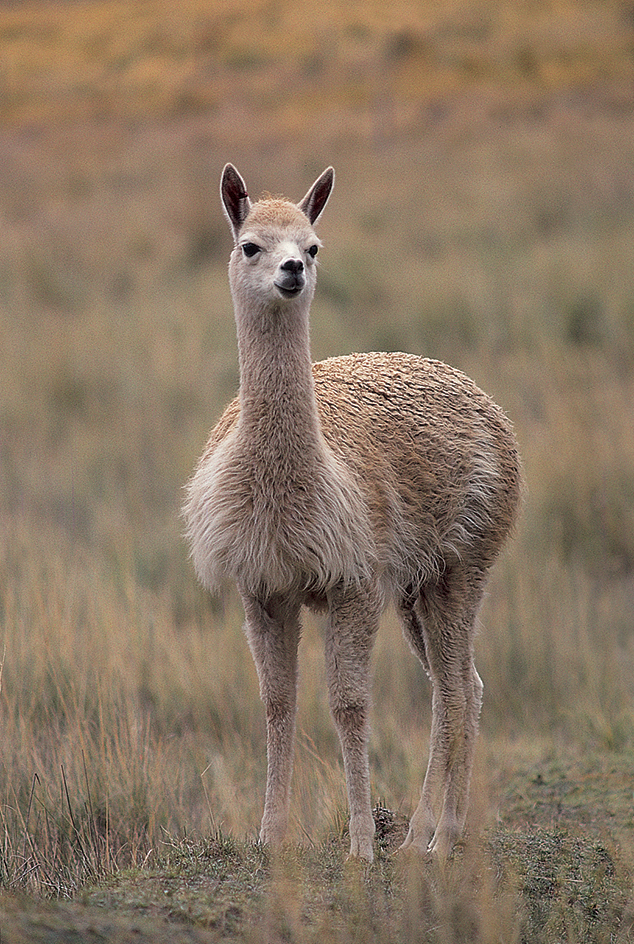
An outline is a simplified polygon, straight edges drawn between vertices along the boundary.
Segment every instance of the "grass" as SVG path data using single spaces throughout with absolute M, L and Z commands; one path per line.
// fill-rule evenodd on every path
M 454 941 L 599 942 L 632 939 L 633 572 L 634 365 L 632 15 L 622 2 L 392 4 L 324 5 L 242 2 L 226 7 L 192 0 L 174 5 L 97 1 L 12 5 L 0 14 L 2 142 L 0 280 L 0 709 L 0 934 L 3 942 L 120 941 Z M 320 232 L 324 241 L 313 318 L 315 358 L 356 349 L 405 349 L 446 359 L 469 372 L 514 418 L 530 490 L 520 530 L 493 575 L 476 650 L 486 694 L 467 841 L 446 870 L 391 856 L 417 799 L 427 757 L 430 690 L 389 613 L 375 655 L 371 761 L 377 824 L 377 865 L 367 873 L 346 866 L 346 803 L 338 746 L 325 701 L 320 622 L 308 618 L 301 647 L 301 692 L 290 845 L 275 859 L 256 844 L 265 768 L 263 716 L 237 599 L 209 600 L 196 585 L 180 532 L 181 491 L 215 417 L 237 385 L 235 341 L 226 276 L 229 235 L 216 198 L 219 170 L 231 158 L 253 185 L 299 197 L 328 162 L 337 166 L 337 188 Z
M 257 110 L 282 117 L 285 123 L 301 121 L 301 108 L 322 117 L 324 98 L 352 114 L 369 106 L 375 112 L 376 134 L 382 136 L 384 121 L 393 122 L 396 111 L 410 112 L 417 107 L 421 87 L 429 98 L 481 85 L 515 90 L 537 87 L 559 89 L 585 82 L 612 80 L 628 82 L 632 76 L 631 8 L 614 0 L 519 5 L 452 0 L 441 7 L 431 3 L 414 5 L 401 0 L 387 9 L 375 0 L 341 9 L 335 5 L 289 4 L 241 0 L 228 12 L 218 0 L 185 0 L 176 8 L 158 0 L 133 5 L 125 0 L 84 0 L 70 9 L 62 3 L 18 5 L 4 12 L 0 32 L 4 63 L 1 119 L 10 124 L 113 117 L 119 119 L 222 111 L 237 89 Z M 278 96 L 292 85 L 298 97 L 290 109 L 277 109 Z M 376 64 L 390 80 L 386 86 L 377 79 Z

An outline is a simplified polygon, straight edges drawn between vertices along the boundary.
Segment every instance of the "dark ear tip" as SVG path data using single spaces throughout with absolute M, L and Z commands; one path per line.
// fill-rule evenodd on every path
M 223 169 L 221 177 L 221 191 L 230 195 L 231 199 L 240 200 L 248 199 L 248 193 L 243 179 L 233 164 L 227 163 Z
M 322 173 L 318 179 L 322 186 L 328 186 L 331 191 L 334 186 L 335 178 L 335 171 L 333 166 L 328 166 Z
M 230 178 L 237 179 L 239 176 L 239 174 L 233 163 L 227 162 L 224 167 L 221 175 L 221 179 L 226 179 Z
M 235 239 L 244 222 L 251 206 L 245 182 L 237 170 L 232 164 L 228 163 L 224 167 L 221 178 L 220 192 L 223 208 L 232 229 Z

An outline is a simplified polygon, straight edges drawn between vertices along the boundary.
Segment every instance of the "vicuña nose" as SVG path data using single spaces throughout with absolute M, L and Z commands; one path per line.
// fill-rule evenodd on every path
M 295 275 L 303 272 L 304 266 L 303 261 L 299 259 L 289 258 L 282 263 L 280 268 L 285 271 L 287 271 Z

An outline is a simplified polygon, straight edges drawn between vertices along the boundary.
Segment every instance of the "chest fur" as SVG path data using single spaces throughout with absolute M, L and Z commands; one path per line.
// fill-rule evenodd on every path
M 251 449 L 241 448 L 239 441 L 224 441 L 201 465 L 190 483 L 186 514 L 194 561 L 200 580 L 210 588 L 215 588 L 227 578 L 235 580 L 241 588 L 254 592 L 261 591 L 263 587 L 275 592 L 312 589 L 324 592 L 336 582 L 368 578 L 373 570 L 375 553 L 365 504 L 354 483 L 333 456 L 327 453 L 309 462 L 293 462 L 287 457 L 270 454 L 256 456 Z

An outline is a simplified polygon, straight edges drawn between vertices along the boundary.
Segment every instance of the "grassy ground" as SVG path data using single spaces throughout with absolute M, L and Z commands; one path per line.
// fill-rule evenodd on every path
M 77 894 L 72 904 L 43 904 L 15 895 L 3 899 L 2 935 L 8 941 L 283 941 L 528 941 L 532 942 L 629 940 L 634 930 L 631 906 L 631 862 L 627 852 L 632 842 L 631 791 L 631 754 L 614 757 L 601 752 L 589 762 L 550 760 L 516 772 L 501 799 L 505 811 L 498 823 L 480 824 L 445 869 L 407 857 L 403 861 L 392 853 L 406 832 L 406 819 L 376 804 L 377 860 L 369 871 L 347 863 L 345 828 L 331 833 L 323 842 L 290 848 L 273 860 L 258 845 L 219 834 L 203 839 L 163 836 L 162 851 L 139 869 L 117 872 Z
M 92 2 L 7 5 L 0 15 L 0 523 L 0 705 L 3 745 L 0 761 L 1 942 L 103 941 L 627 941 L 632 931 L 634 679 L 634 97 L 634 17 L 623 2 L 384 4 L 235 3 Z M 337 742 L 325 705 L 320 622 L 307 619 L 301 652 L 302 683 L 290 847 L 274 862 L 256 844 L 265 766 L 263 716 L 236 599 L 208 600 L 196 585 L 181 537 L 181 491 L 217 412 L 237 388 L 236 352 L 226 273 L 229 237 L 216 194 L 220 168 L 229 158 L 245 173 L 254 194 L 264 187 L 299 198 L 326 163 L 336 164 L 337 186 L 320 230 L 324 245 L 312 320 L 315 357 L 356 350 L 404 349 L 446 359 L 470 373 L 514 418 L 530 490 L 520 531 L 493 575 L 477 646 L 485 699 L 468 841 L 446 871 L 390 856 L 416 801 L 426 764 L 430 692 L 389 613 L 376 650 L 371 764 L 378 830 L 377 864 L 367 875 L 345 867 L 345 792 Z

